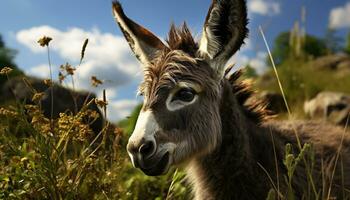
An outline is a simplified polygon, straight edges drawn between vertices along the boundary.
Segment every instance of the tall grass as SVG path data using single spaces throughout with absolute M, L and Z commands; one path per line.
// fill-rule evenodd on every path
M 156 199 L 187 199 L 191 197 L 190 192 L 186 185 L 184 173 L 180 170 L 174 170 L 163 177 L 148 177 L 138 170 L 132 167 L 125 149 L 126 141 L 134 128 L 141 105 L 136 108 L 129 118 L 122 121 L 116 127 L 106 121 L 100 131 L 96 133 L 91 130 L 91 124 L 99 118 L 106 118 L 106 111 L 108 104 L 107 95 L 104 91 L 103 99 L 97 99 L 89 100 L 90 94 L 79 111 L 77 105 L 75 110 L 62 113 L 57 119 L 53 119 L 52 115 L 48 118 L 44 116 L 40 101 L 43 97 L 43 93 L 38 93 L 24 77 L 25 83 L 33 93 L 33 105 L 26 105 L 18 101 L 7 103 L 0 110 L 0 199 Z M 295 199 L 294 189 L 292 184 L 296 168 L 300 165 L 306 166 L 305 170 L 308 175 L 308 186 L 305 190 L 305 199 L 318 199 L 325 198 L 330 199 L 331 188 L 316 188 L 313 182 L 314 155 L 312 145 L 299 143 L 296 153 L 290 144 L 286 145 L 283 163 L 287 170 L 287 176 L 281 178 L 277 169 L 277 183 L 273 182 L 271 175 L 265 170 L 266 174 L 269 178 L 273 187 L 267 195 L 267 199 Z M 273 73 L 277 80 L 273 90 L 281 91 L 288 110 L 288 116 L 292 119 L 293 109 L 288 104 L 291 100 L 293 104 L 298 100 L 293 97 L 301 92 L 293 88 L 294 81 L 288 82 L 290 76 L 288 68 L 277 68 L 273 65 Z M 59 78 L 62 85 L 67 77 L 71 78 L 74 92 L 74 72 L 76 68 L 67 63 L 61 67 Z M 49 65 L 51 70 L 50 52 L 49 43 L 51 38 L 47 37 L 42 39 L 43 47 L 47 48 Z M 91 80 L 92 87 L 103 87 L 103 81 L 92 75 Z M 85 40 L 82 46 L 81 57 L 77 67 L 82 64 L 89 40 Z M 305 89 L 303 97 L 307 98 L 314 95 L 318 88 L 314 89 L 312 85 L 309 89 Z M 92 104 L 98 105 L 103 112 L 104 116 L 100 116 L 96 111 L 89 109 Z M 286 181 L 288 188 L 286 193 L 280 192 L 280 181 Z M 3 68 L 1 74 L 9 78 L 10 68 Z M 52 90 L 54 84 L 51 77 L 46 82 Z M 342 162 L 339 148 L 337 152 L 336 162 Z M 304 80 L 308 80 L 304 72 L 299 71 Z M 279 164 L 275 158 L 276 170 Z M 272 64 L 273 58 L 268 50 Z M 276 157 L 277 152 L 274 146 L 274 153 Z M 274 144 L 274 137 L 270 136 Z M 54 99 L 54 93 L 50 96 Z M 268 49 L 267 41 L 264 39 Z M 298 134 L 295 130 L 296 138 Z
M 338 162 L 339 156 L 341 155 L 341 151 L 349 120 L 349 114 L 347 120 L 341 139 L 338 149 L 335 156 L 334 163 L 334 167 L 331 176 L 331 180 L 329 184 L 329 188 L 322 188 L 321 192 L 316 186 L 313 175 L 313 170 L 315 162 L 315 158 L 314 151 L 311 144 L 306 143 L 302 145 L 297 131 L 294 124 L 292 124 L 292 128 L 294 132 L 299 150 L 297 154 L 294 153 L 291 143 L 286 145 L 285 153 L 285 157 L 283 163 L 287 170 L 287 175 L 286 179 L 288 188 L 286 194 L 281 194 L 278 187 L 276 191 L 271 190 L 268 194 L 267 199 L 271 199 L 276 198 L 275 192 L 277 192 L 278 196 L 277 199 L 284 199 L 293 200 L 295 199 L 295 195 L 293 191 L 293 184 L 294 173 L 298 165 L 302 162 L 307 176 L 307 180 L 308 186 L 311 186 L 312 194 L 308 188 L 303 196 L 306 199 L 319 199 L 323 198 L 328 199 L 332 199 L 330 195 L 331 195 L 332 183 Z M 281 93 L 286 107 L 289 120 L 293 120 L 292 117 L 292 113 L 286 97 L 284 89 L 268 44 L 263 31 L 261 27 L 258 27 L 266 47 L 273 71 L 277 81 L 279 90 Z M 279 184 L 279 179 L 277 173 L 277 184 Z M 275 161 L 277 162 L 276 152 L 275 154 Z M 343 184 L 343 186 L 343 192 L 345 189 Z M 273 136 L 271 136 L 271 137 L 273 142 Z M 273 147 L 275 152 L 275 145 L 274 147 Z M 276 165 L 276 171 L 277 169 L 277 163 Z M 321 174 L 324 174 L 323 170 Z
M 187 198 L 188 194 L 186 188 L 181 181 L 172 180 L 172 174 L 158 178 L 144 176 L 140 171 L 132 167 L 125 151 L 125 147 L 127 136 L 123 130 L 112 125 L 106 121 L 100 132 L 96 133 L 91 130 L 91 124 L 101 117 L 98 112 L 89 109 L 92 104 L 100 106 L 106 120 L 107 95 L 104 91 L 103 99 L 86 100 L 81 110 L 62 112 L 57 119 L 53 119 L 52 115 L 47 118 L 41 108 L 41 100 L 45 94 L 36 91 L 24 77 L 25 83 L 33 93 L 33 105 L 27 105 L 17 101 L 4 105 L 0 110 L 0 199 L 156 199 L 172 199 Z M 68 75 L 73 79 L 75 68 L 67 63 L 61 70 L 59 79 L 62 84 Z M 48 49 L 51 38 L 45 37 L 38 41 L 44 47 Z M 81 57 L 78 67 L 82 63 L 89 40 L 85 40 L 82 49 Z M 102 81 L 93 76 L 91 80 L 94 87 L 101 87 Z M 10 67 L 2 70 L 2 75 L 8 76 L 11 71 Z M 52 88 L 54 84 L 51 77 L 46 83 Z M 173 177 L 179 177 L 182 181 L 184 174 L 180 172 Z M 130 127 L 134 126 L 135 121 L 124 122 Z M 47 59 L 50 63 L 50 53 Z

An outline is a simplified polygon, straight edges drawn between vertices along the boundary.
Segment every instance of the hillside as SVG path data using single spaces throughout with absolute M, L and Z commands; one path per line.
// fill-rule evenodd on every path
M 303 106 L 304 102 L 313 98 L 320 92 L 325 91 L 342 92 L 340 93 L 350 94 L 350 57 L 346 55 L 342 54 L 340 55 L 329 55 L 318 58 L 314 60 L 307 61 L 295 59 L 289 59 L 277 67 L 278 72 L 286 98 L 291 108 L 293 114 L 295 114 L 297 118 L 305 118 L 305 115 L 303 111 Z M 256 86 L 259 91 L 268 91 L 281 94 L 274 71 L 271 69 L 264 74 L 256 79 Z

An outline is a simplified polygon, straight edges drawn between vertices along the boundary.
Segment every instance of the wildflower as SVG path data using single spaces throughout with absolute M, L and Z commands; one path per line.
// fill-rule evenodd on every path
M 40 110 L 39 106 L 35 105 L 26 105 L 24 106 L 26 110 L 26 111 L 31 118 L 31 123 L 34 127 L 36 129 L 42 133 L 46 133 L 45 134 L 49 133 L 50 129 L 50 120 L 46 118 Z
M 89 136 L 93 134 L 93 132 L 90 128 L 89 125 L 85 124 L 84 124 L 80 122 L 80 125 L 78 127 L 78 134 L 74 139 L 82 141 L 87 140 L 85 139 L 89 137 Z
M 37 41 L 40 45 L 40 46 L 44 47 L 49 45 L 49 44 L 52 39 L 52 38 L 45 36 L 44 36 Z
M 98 77 L 95 76 L 92 76 L 91 79 L 92 86 L 96 87 L 101 84 L 102 84 L 104 83 L 100 80 L 96 78 Z
M 118 127 L 117 126 L 114 130 L 114 134 L 117 136 L 123 135 L 123 129 Z
M 52 80 L 50 79 L 45 79 L 44 82 L 44 84 L 48 86 L 52 86 Z
M 35 93 L 32 98 L 33 103 L 34 102 L 38 102 L 44 97 L 45 93 L 41 92 L 42 93 Z
M 2 75 L 6 75 L 10 73 L 12 73 L 10 72 L 14 70 L 13 69 L 9 67 L 5 67 L 1 69 L 0 74 Z
M 50 127 L 51 121 L 47 118 L 46 118 L 43 116 L 41 116 L 40 120 L 38 125 L 33 124 L 35 125 L 33 126 L 37 128 L 36 129 L 40 131 L 41 134 L 51 136 L 49 137 L 53 137 L 53 135 L 51 129 L 51 125 Z
M 31 122 L 32 124 L 39 123 L 41 120 L 41 116 L 39 115 L 34 115 L 32 118 Z
M 28 112 L 28 113 L 33 114 L 39 112 L 39 110 L 38 106 L 34 105 L 28 105 L 30 104 L 24 106 L 25 108 Z
M 95 104 L 101 107 L 102 108 L 106 107 L 108 104 L 108 102 L 103 100 L 98 100 L 96 97 L 95 99 Z
M 16 117 L 17 115 L 17 113 L 13 111 L 3 108 L 0 108 L 0 115 L 12 117 Z
M 78 141 L 86 141 L 86 138 L 89 138 L 92 134 L 93 136 L 93 131 L 90 129 L 89 124 L 84 123 L 84 119 L 87 117 L 87 113 L 82 111 L 81 111 L 75 115 L 74 116 L 71 112 L 70 114 L 64 113 L 60 113 L 60 117 L 58 119 L 58 135 L 60 135 L 65 140 L 72 139 Z
M 62 65 L 60 66 L 61 70 L 65 70 L 67 74 L 72 75 L 74 75 L 74 71 L 77 69 L 73 67 L 68 63 L 64 64 L 66 65 Z
M 99 113 L 93 110 L 88 109 L 86 112 L 86 115 L 91 119 L 97 119 L 99 117 Z

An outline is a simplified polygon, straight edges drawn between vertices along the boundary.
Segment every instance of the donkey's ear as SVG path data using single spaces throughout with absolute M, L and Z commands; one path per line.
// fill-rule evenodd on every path
M 202 37 L 200 43 L 199 53 L 203 57 L 209 60 L 213 68 L 218 71 L 219 75 L 223 75 L 224 67 L 229 58 L 239 49 L 244 42 L 244 40 L 248 33 L 247 24 L 248 24 L 246 4 L 245 0 L 213 0 L 211 6 L 207 15 L 203 30 Z
M 152 61 L 157 51 L 167 47 L 163 43 L 162 41 L 147 29 L 139 25 L 130 19 L 125 15 L 121 5 L 118 1 L 113 1 L 113 12 L 115 19 L 129 44 L 132 50 L 135 54 L 137 58 L 141 61 L 142 64 L 147 65 Z

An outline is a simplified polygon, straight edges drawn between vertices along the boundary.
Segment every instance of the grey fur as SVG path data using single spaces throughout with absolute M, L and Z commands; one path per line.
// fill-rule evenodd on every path
M 158 146 L 170 143 L 175 144 L 175 149 L 171 157 L 170 165 L 185 166 L 190 181 L 193 189 L 195 199 L 250 199 L 265 199 L 270 189 L 278 184 L 278 193 L 287 194 L 287 184 L 285 180 L 287 172 L 283 162 L 286 143 L 292 144 L 294 151 L 298 154 L 298 147 L 294 130 L 299 136 L 302 144 L 309 143 L 313 145 L 315 160 L 312 175 L 319 198 L 327 198 L 327 188 L 332 188 L 331 195 L 343 199 L 349 197 L 350 181 L 350 134 L 345 134 L 342 146 L 341 139 L 344 132 L 338 127 L 312 122 L 288 121 L 286 122 L 267 120 L 263 102 L 257 102 L 247 105 L 247 100 L 252 94 L 248 86 L 239 81 L 240 73 L 236 72 L 227 78 L 223 77 L 223 66 L 234 52 L 240 48 L 247 33 L 246 5 L 244 0 L 213 0 L 205 25 L 205 30 L 213 29 L 209 43 L 207 55 L 203 54 L 185 24 L 179 30 L 172 25 L 166 47 L 152 53 L 152 59 L 144 69 L 144 79 L 139 89 L 144 96 L 143 111 L 151 110 L 160 128 L 154 137 Z M 179 81 L 194 83 L 201 87 L 201 91 L 197 94 L 199 98 L 196 102 L 178 110 L 168 111 L 165 102 L 170 92 Z M 295 199 L 314 198 L 313 194 L 306 196 L 306 192 L 310 187 L 305 167 L 302 161 L 297 167 L 292 182 Z M 329 184 L 338 147 L 342 147 L 340 154 L 340 159 L 336 168 L 332 185 Z M 147 42 L 147 35 L 154 41 L 158 41 L 151 35 L 144 34 L 142 39 Z

